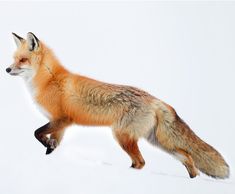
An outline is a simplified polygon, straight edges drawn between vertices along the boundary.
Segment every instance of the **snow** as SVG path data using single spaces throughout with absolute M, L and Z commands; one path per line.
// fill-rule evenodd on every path
M 44 2 L 40 3 L 20 2 L 0 2 L 1 31 L 0 36 L 0 60 L 2 67 L 0 74 L 0 89 L 1 93 L 0 110 L 1 125 L 0 148 L 0 193 L 15 194 L 46 194 L 53 193 L 62 194 L 66 193 L 73 194 L 109 194 L 114 193 L 121 194 L 190 193 L 197 193 L 230 194 L 235 192 L 234 166 L 235 162 L 234 147 L 234 134 L 235 126 L 234 121 L 235 95 L 234 88 L 235 78 L 234 74 L 235 66 L 234 52 L 235 48 L 235 2 L 229 2 L 119 2 L 75 2 L 65 3 Z M 60 147 L 50 155 L 45 155 L 45 149 L 33 136 L 33 131 L 46 123 L 47 119 L 37 111 L 23 82 L 19 77 L 11 77 L 4 71 L 13 61 L 12 57 L 15 47 L 11 31 L 25 37 L 28 31 L 32 31 L 49 46 L 53 49 L 58 57 L 68 69 L 106 82 L 126 84 L 140 87 L 175 107 L 180 116 L 184 119 L 199 136 L 217 149 L 225 158 L 231 169 L 231 175 L 229 179 L 223 180 L 216 180 L 202 174 L 193 180 L 189 178 L 186 170 L 182 164 L 169 155 L 141 140 L 139 146 L 146 162 L 144 169 L 136 170 L 130 168 L 131 162 L 127 155 L 114 140 L 110 128 L 94 127 L 72 126 L 67 131 Z

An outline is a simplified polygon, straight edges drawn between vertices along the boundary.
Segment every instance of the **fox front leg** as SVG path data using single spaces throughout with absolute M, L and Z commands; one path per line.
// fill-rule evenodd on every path
M 48 123 L 36 130 L 34 134 L 35 136 L 38 140 L 40 142 L 47 148 L 46 153 L 47 154 L 49 154 L 54 151 L 54 150 L 58 145 L 61 139 L 62 138 L 57 138 L 58 136 L 54 134 L 60 134 L 60 132 L 63 132 L 64 128 L 70 124 L 71 123 L 66 120 L 62 119 L 61 120 L 53 121 Z M 49 137 L 48 139 L 48 135 L 51 135 L 50 139 Z
M 57 142 L 56 139 L 51 139 L 46 136 L 53 132 L 53 129 L 50 122 L 48 123 L 36 130 L 34 134 L 38 141 L 42 143 L 47 149 L 46 154 L 50 154 L 57 146 Z

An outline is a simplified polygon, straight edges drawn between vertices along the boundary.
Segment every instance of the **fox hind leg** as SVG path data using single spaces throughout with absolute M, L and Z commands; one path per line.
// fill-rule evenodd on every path
M 115 131 L 114 134 L 118 142 L 124 151 L 126 151 L 129 156 L 130 156 L 132 160 L 132 164 L 131 167 L 137 169 L 142 169 L 145 164 L 145 162 L 140 152 L 138 147 L 137 140 L 132 137 L 128 134 L 120 132 Z
M 190 178 L 193 178 L 197 176 L 198 174 L 199 176 L 199 172 L 195 165 L 193 160 L 190 154 L 189 155 L 186 151 L 179 149 L 177 149 L 174 155 L 179 159 L 186 168 L 189 174 Z
M 200 174 L 195 164 L 193 159 L 189 153 L 183 149 L 180 148 L 175 145 L 175 141 L 171 136 L 167 136 L 167 134 L 165 131 L 161 131 L 160 132 L 161 128 L 158 128 L 158 133 L 156 133 L 156 140 L 152 141 L 151 141 L 148 139 L 149 142 L 153 144 L 152 142 L 157 142 L 160 147 L 165 151 L 170 154 L 173 154 L 186 168 L 189 174 L 190 178 L 193 178 Z

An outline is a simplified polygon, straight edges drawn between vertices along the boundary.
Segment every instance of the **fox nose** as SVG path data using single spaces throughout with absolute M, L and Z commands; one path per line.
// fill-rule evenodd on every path
M 8 67 L 6 70 L 7 73 L 10 73 L 12 69 Z

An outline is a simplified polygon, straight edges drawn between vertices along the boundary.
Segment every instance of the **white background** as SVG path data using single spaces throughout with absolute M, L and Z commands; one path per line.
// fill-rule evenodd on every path
M 1 121 L 0 150 L 0 194 L 39 194 L 44 193 L 73 194 L 108 194 L 115 193 L 119 194 L 186 193 L 235 193 L 234 167 L 235 161 L 234 125 L 235 94 L 234 90 L 235 76 L 235 3 L 209 2 L 153 2 L 143 3 L 126 2 L 60 3 L 47 3 L 14 2 L 10 3 L 0 3 L 0 61 L 1 65 L 0 78 L 0 117 Z M 190 180 L 182 164 L 167 154 L 149 145 L 144 141 L 140 141 L 139 145 L 146 162 L 145 169 L 138 171 L 129 168 L 131 162 L 112 137 L 111 129 L 105 128 L 100 128 L 76 126 L 69 128 L 61 145 L 53 154 L 46 156 L 44 147 L 39 144 L 33 135 L 35 129 L 48 122 L 35 108 L 20 77 L 10 77 L 4 70 L 13 62 L 12 55 L 16 48 L 10 32 L 14 32 L 24 37 L 28 31 L 32 31 L 44 42 L 53 49 L 60 60 L 69 70 L 103 81 L 136 86 L 145 90 L 173 106 L 181 116 L 199 136 L 220 151 L 231 167 L 231 178 L 226 180 L 215 180 L 204 175 Z

